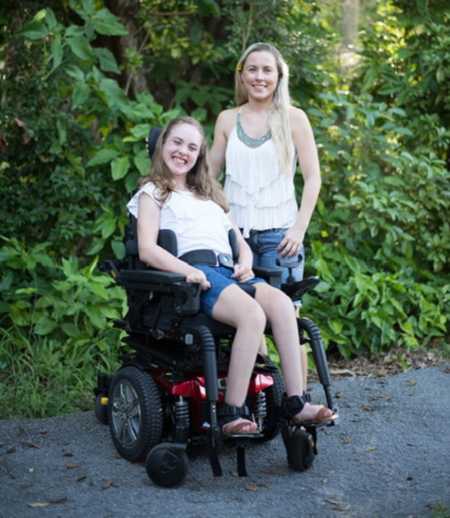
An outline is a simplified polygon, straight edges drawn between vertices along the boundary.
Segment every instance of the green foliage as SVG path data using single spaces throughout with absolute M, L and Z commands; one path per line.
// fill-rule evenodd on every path
M 327 345 L 345 357 L 361 354 L 378 354 L 400 345 L 406 349 L 448 340 L 450 230 L 447 215 L 450 209 L 449 11 L 446 0 L 428 1 L 385 0 L 365 3 L 360 38 L 359 65 L 349 74 L 338 63 L 340 2 L 293 0 L 273 2 L 142 0 L 124 11 L 118 3 L 91 0 L 29 2 L 23 7 L 0 7 L 0 218 L 4 222 L 0 247 L 0 407 L 25 416 L 54 414 L 87 407 L 97 368 L 113 369 L 117 362 L 120 336 L 110 323 L 126 311 L 124 295 L 111 280 L 95 271 L 102 257 L 123 258 L 122 234 L 126 223 L 125 204 L 140 177 L 148 173 L 150 163 L 143 142 L 150 128 L 186 111 L 205 124 L 210 137 L 217 112 L 232 105 L 234 65 L 244 48 L 256 41 L 271 41 L 280 49 L 290 66 L 292 100 L 310 116 L 319 146 L 323 176 L 322 194 L 308 233 L 310 248 L 306 265 L 323 278 L 316 294 L 305 297 L 305 311 L 320 324 Z
M 15 239 L 5 239 L 6 243 L 0 250 L 0 262 L 3 274 L 0 289 L 2 294 L 0 312 L 8 316 L 5 327 L 11 325 L 19 329 L 26 335 L 35 334 L 62 341 L 72 338 L 83 340 L 92 340 L 100 333 L 110 327 L 109 321 L 120 318 L 125 310 L 125 300 L 123 291 L 115 285 L 112 277 L 96 274 L 97 259 L 82 268 L 76 258 L 63 259 L 59 265 L 46 251 L 46 244 L 37 245 L 28 251 Z
M 10 236 L 21 236 L 28 242 L 46 241 L 60 254 L 92 255 L 100 253 L 108 245 L 106 252 L 123 255 L 123 250 L 116 242 L 109 248 L 112 233 L 119 239 L 124 227 L 123 193 L 135 189 L 139 176 L 148 174 L 149 164 L 143 142 L 151 125 L 160 125 L 177 112 L 163 113 L 162 107 L 154 101 L 151 95 L 142 93 L 134 101 L 127 98 L 117 80 L 109 77 L 120 69 L 109 49 L 93 47 L 97 35 L 114 35 L 127 33 L 120 22 L 106 9 L 95 10 L 95 2 L 87 2 L 72 5 L 84 24 L 64 26 L 58 22 L 51 8 L 39 11 L 21 33 L 26 39 L 17 45 L 24 53 L 21 60 L 8 78 L 4 95 L 2 117 L 7 141 L 6 152 L 0 171 L 5 202 L 0 210 L 1 218 L 10 221 L 6 233 Z M 29 66 L 34 70 L 29 82 L 24 85 L 20 74 L 30 74 Z M 7 101 L 16 97 L 19 89 L 24 92 L 18 105 Z M 35 59 L 32 66 L 27 58 Z
M 310 233 L 312 240 L 312 262 L 324 280 L 319 298 L 309 300 L 313 312 L 319 311 L 319 320 L 329 343 L 337 345 L 340 352 L 347 357 L 361 352 L 375 354 L 396 345 L 412 348 L 448 338 L 448 325 L 450 282 L 448 263 L 450 248 L 450 229 L 447 216 L 450 209 L 450 174 L 447 166 L 450 146 L 450 134 L 445 123 L 448 117 L 446 103 L 434 103 L 445 92 L 445 85 L 430 80 L 434 73 L 423 67 L 424 45 L 417 45 L 417 31 L 412 28 L 413 11 L 401 17 L 400 2 L 385 2 L 378 4 L 374 22 L 365 28 L 362 66 L 352 85 L 343 85 L 337 93 L 320 94 L 317 106 L 309 110 L 321 149 L 324 189 Z M 426 18 L 419 35 L 428 30 L 442 35 L 424 52 L 429 56 L 439 56 L 448 33 L 444 18 L 439 29 Z M 435 98 L 425 95 L 424 87 L 436 87 Z
M 55 414 L 75 408 L 85 408 L 95 378 L 94 371 L 102 367 L 109 368 L 117 363 L 117 358 L 120 335 L 112 326 L 113 320 L 122 317 L 126 309 L 125 295 L 110 277 L 96 273 L 97 260 L 81 268 L 76 258 L 55 260 L 46 252 L 47 244 L 36 245 L 30 249 L 26 249 L 15 239 L 2 238 L 5 244 L 0 249 L 0 264 L 2 271 L 2 280 L 0 284 L 0 318 L 2 330 L 0 337 L 1 393 L 8 404 L 1 406 L 7 413 L 12 399 L 16 398 L 21 404 L 13 410 L 25 416 Z

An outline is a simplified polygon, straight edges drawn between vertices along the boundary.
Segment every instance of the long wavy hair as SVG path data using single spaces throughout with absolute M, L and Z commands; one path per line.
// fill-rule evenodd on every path
M 235 70 L 235 102 L 238 107 L 248 102 L 248 93 L 242 81 L 241 75 L 248 57 L 252 52 L 265 51 L 273 55 L 276 63 L 278 74 L 278 82 L 273 97 L 271 109 L 268 122 L 274 144 L 277 151 L 280 169 L 284 173 L 291 173 L 292 171 L 294 156 L 294 147 L 292 139 L 291 128 L 289 116 L 289 108 L 291 104 L 289 90 L 289 68 L 278 49 L 269 43 L 261 42 L 257 42 L 248 47 L 240 57 Z
M 203 129 L 201 125 L 196 119 L 187 116 L 183 116 L 171 120 L 161 132 L 158 138 L 153 156 L 152 163 L 149 175 L 141 179 L 140 186 L 150 182 L 154 183 L 159 191 L 159 201 L 163 203 L 176 188 L 172 173 L 165 163 L 162 157 L 162 149 L 174 127 L 180 124 L 189 124 L 196 128 L 202 136 L 202 142 L 197 160 L 192 169 L 187 173 L 186 184 L 189 190 L 198 196 L 203 199 L 210 199 L 219 205 L 228 213 L 229 207 L 226 198 L 219 184 L 213 177 L 211 173 L 209 164 L 207 143 Z

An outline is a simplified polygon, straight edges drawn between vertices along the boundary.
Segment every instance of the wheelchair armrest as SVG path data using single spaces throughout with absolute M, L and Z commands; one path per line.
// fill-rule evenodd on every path
M 200 306 L 200 284 L 186 282 L 184 275 L 169 272 L 165 272 L 153 270 L 121 270 L 116 280 L 128 291 L 129 290 L 136 292 L 149 292 L 149 294 L 160 294 L 166 302 L 161 302 L 163 308 L 171 308 L 178 315 L 189 316 L 198 313 Z
M 255 275 L 264 279 L 271 285 L 275 287 L 281 287 L 281 278 L 283 271 L 280 269 L 271 268 L 263 267 L 253 267 L 253 271 Z
M 281 286 L 282 291 L 294 300 L 298 300 L 306 293 L 314 289 L 316 285 L 320 282 L 320 278 L 316 276 L 308 277 L 300 281 L 291 283 L 283 283 Z
M 185 276 L 183 275 L 170 272 L 165 272 L 153 270 L 123 270 L 119 272 L 118 283 L 127 285 L 136 283 L 143 286 L 148 284 L 155 285 L 171 285 L 178 282 L 185 282 Z

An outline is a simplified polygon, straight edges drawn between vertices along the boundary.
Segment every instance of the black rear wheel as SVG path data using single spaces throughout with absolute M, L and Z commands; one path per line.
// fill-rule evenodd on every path
M 120 369 L 112 379 L 109 393 L 108 418 L 112 440 L 118 452 L 126 459 L 133 462 L 144 459 L 152 447 L 156 445 L 161 441 L 163 422 L 163 415 L 160 394 L 157 386 L 149 374 L 135 367 L 131 366 Z

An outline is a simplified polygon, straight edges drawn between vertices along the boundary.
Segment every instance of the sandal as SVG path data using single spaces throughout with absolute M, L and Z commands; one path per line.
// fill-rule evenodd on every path
M 238 407 L 224 403 L 222 407 L 219 411 L 219 419 L 224 437 L 235 438 L 253 438 L 261 435 L 258 431 L 256 423 L 250 419 L 250 412 L 246 406 Z M 252 430 L 248 432 L 248 430 L 251 425 Z
M 293 396 L 287 397 L 285 394 L 282 405 L 283 413 L 284 417 L 294 425 L 308 427 L 329 425 L 337 419 L 337 415 L 335 412 L 329 413 L 330 409 L 324 406 L 320 406 L 314 417 L 309 419 L 306 419 L 299 416 L 306 404 L 311 404 L 310 394 L 304 393 L 300 396 Z

